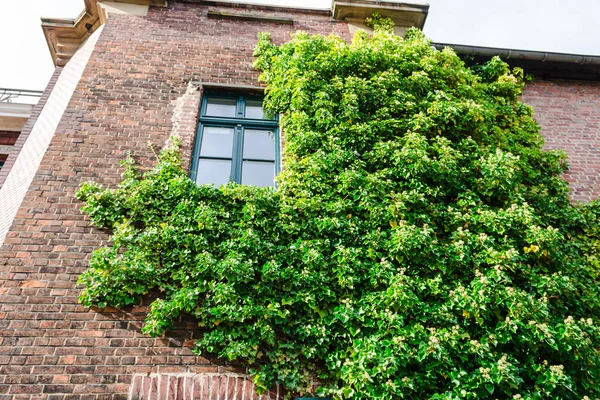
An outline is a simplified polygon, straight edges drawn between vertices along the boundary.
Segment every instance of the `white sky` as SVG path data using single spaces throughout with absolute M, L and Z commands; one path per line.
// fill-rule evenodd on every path
M 596 55 L 600 55 L 600 0 L 424 0 L 431 4 L 424 31 L 432 40 L 437 42 L 532 50 Z M 83 0 L 0 0 L 0 88 L 32 89 L 43 90 L 52 73 L 53 65 L 40 25 L 40 17 L 51 17 L 74 18 L 84 9 Z M 247 0 L 253 2 L 317 8 L 330 8 L 331 0 Z

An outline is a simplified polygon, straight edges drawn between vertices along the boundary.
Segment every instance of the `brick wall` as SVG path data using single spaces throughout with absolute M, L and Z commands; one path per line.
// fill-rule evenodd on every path
M 233 392 L 252 390 L 251 383 L 238 375 L 244 371 L 194 354 L 189 350 L 194 340 L 193 322 L 183 321 L 179 328 L 162 338 L 149 338 L 139 332 L 146 306 L 125 309 L 87 310 L 78 304 L 77 276 L 87 267 L 91 250 L 107 244 L 108 235 L 89 226 L 88 220 L 79 211 L 80 203 L 73 198 L 80 182 L 92 179 L 109 186 L 118 183 L 122 170 L 118 164 L 128 150 L 144 166 L 149 167 L 154 160 L 148 141 L 162 147 L 170 134 L 176 132 L 184 138 L 184 152 L 190 155 L 202 83 L 256 86 L 257 72 L 251 68 L 252 52 L 258 31 L 271 31 L 277 43 L 288 40 L 290 31 L 302 30 L 327 34 L 333 32 L 349 37 L 346 24 L 332 22 L 328 13 L 270 9 L 256 6 L 229 7 L 171 2 L 167 9 L 152 8 L 146 18 L 120 15 L 111 16 L 103 31 L 0 251 L 0 399 L 88 399 L 165 398 L 161 394 L 201 390 L 205 399 L 217 398 L 232 388 Z M 598 85 L 588 83 L 539 81 L 527 88 L 524 99 L 535 107 L 550 147 L 556 146 L 581 152 L 571 160 L 573 167 L 568 177 L 574 184 L 574 196 L 597 196 L 597 186 L 594 180 L 583 181 L 588 171 L 595 171 L 593 140 L 597 128 Z M 294 25 L 267 22 L 207 18 L 208 9 L 294 18 Z M 35 116 L 27 123 L 30 131 Z M 585 186 L 593 188 L 584 193 Z
M 535 117 L 542 127 L 542 133 L 546 140 L 545 147 L 549 149 L 562 149 L 569 155 L 568 160 L 570 167 L 564 178 L 570 183 L 571 195 L 574 200 L 589 201 L 597 198 L 600 193 L 600 82 L 594 81 L 580 81 L 558 80 L 549 81 L 539 80 L 526 85 L 522 100 L 534 108 Z
M 122 171 L 118 163 L 128 150 L 144 166 L 152 165 L 153 157 L 148 141 L 162 147 L 172 131 L 179 133 L 185 140 L 184 151 L 190 155 L 200 97 L 200 82 L 216 84 L 257 85 L 257 72 L 250 68 L 258 31 L 271 31 L 279 44 L 289 39 L 289 33 L 299 29 L 327 34 L 333 32 L 348 36 L 346 24 L 332 22 L 328 13 L 270 9 L 253 6 L 243 8 L 169 2 L 169 9 L 151 8 L 147 18 L 118 15 L 110 17 L 44 156 L 0 251 L 0 399 L 123 399 L 145 391 L 143 382 L 156 382 L 157 387 L 168 377 L 194 376 L 207 377 L 221 373 L 230 376 L 244 371 L 193 354 L 190 349 L 194 339 L 193 323 L 182 322 L 181 328 L 162 338 L 149 338 L 139 332 L 145 308 L 141 306 L 125 310 L 88 310 L 78 304 L 77 276 L 86 269 L 91 250 L 107 244 L 107 233 L 92 228 L 79 210 L 80 204 L 73 196 L 81 181 L 93 179 L 106 185 L 116 185 Z M 267 22 L 207 18 L 208 9 L 294 18 L 294 25 Z M 208 378 L 193 378 L 184 382 L 201 382 Z M 251 391 L 251 382 L 237 385 Z M 225 385 L 214 393 L 228 392 Z M 219 378 L 223 385 L 230 381 Z M 215 397 L 206 393 L 206 399 Z

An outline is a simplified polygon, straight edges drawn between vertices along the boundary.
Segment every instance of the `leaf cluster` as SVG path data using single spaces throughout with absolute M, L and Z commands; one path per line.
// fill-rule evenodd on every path
M 522 74 L 498 59 L 469 70 L 451 49 L 436 51 L 419 31 L 411 30 L 404 39 L 378 28 L 372 37 L 359 32 L 350 45 L 335 36 L 327 37 L 296 33 L 290 42 L 276 47 L 266 33 L 260 36 L 255 62 L 267 87 L 266 107 L 281 114 L 286 143 L 283 168 L 277 190 L 232 184 L 217 188 L 193 184 L 182 167 L 176 140 L 161 153 L 157 167 L 140 176 L 128 161 L 123 181 L 117 189 L 107 189 L 86 182 L 77 194 L 95 225 L 111 229 L 113 246 L 94 251 L 89 268 L 79 279 L 85 287 L 80 300 L 86 305 L 130 306 L 152 291 L 158 291 L 143 331 L 156 336 L 166 332 L 183 313 L 194 315 L 203 332 L 196 349 L 251 366 L 258 387 L 264 389 L 279 381 L 293 393 L 306 393 L 314 376 L 324 383 L 319 392 L 340 398 L 367 399 L 551 398 L 576 399 L 600 397 L 600 316 L 598 203 L 571 204 L 561 173 L 567 165 L 562 153 L 542 150 L 543 141 L 529 107 L 519 100 L 523 85 Z

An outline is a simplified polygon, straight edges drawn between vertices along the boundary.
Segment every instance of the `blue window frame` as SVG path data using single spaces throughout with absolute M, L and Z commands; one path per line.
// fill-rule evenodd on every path
M 262 98 L 253 96 L 227 96 L 215 94 L 207 94 L 202 98 L 199 121 L 194 148 L 190 178 L 199 184 L 211 184 L 219 186 L 230 181 L 257 186 L 275 186 L 275 177 L 280 170 L 279 155 L 279 138 L 278 117 L 265 115 L 262 105 Z

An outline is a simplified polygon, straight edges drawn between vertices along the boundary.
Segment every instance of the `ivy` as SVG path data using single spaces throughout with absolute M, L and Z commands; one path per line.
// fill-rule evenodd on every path
M 436 51 L 418 30 L 410 30 L 405 39 L 392 35 L 386 24 L 375 18 L 375 34 L 358 33 L 350 45 L 339 38 L 295 33 L 290 42 L 277 47 L 262 33 L 256 51 L 256 64 L 267 87 L 266 108 L 280 114 L 286 141 L 284 164 L 277 190 L 232 184 L 218 188 L 194 185 L 183 168 L 176 138 L 161 153 L 156 167 L 142 174 L 126 159 L 123 182 L 114 190 L 85 182 L 77 194 L 94 224 L 111 230 L 113 246 L 96 250 L 79 282 L 85 286 L 80 299 L 84 305 L 126 307 L 152 292 L 156 295 L 142 331 L 157 336 L 170 329 L 181 314 L 193 315 L 202 330 L 195 349 L 250 366 L 259 390 L 280 382 L 293 394 L 308 393 L 312 377 L 324 383 L 318 393 L 353 399 L 456 399 L 460 398 L 573 399 L 600 397 L 600 306 L 598 242 L 600 209 L 597 203 L 571 204 L 562 174 L 566 166 L 563 153 L 542 150 L 543 141 L 529 107 L 519 101 L 524 76 L 498 59 L 469 70 L 451 49 Z

